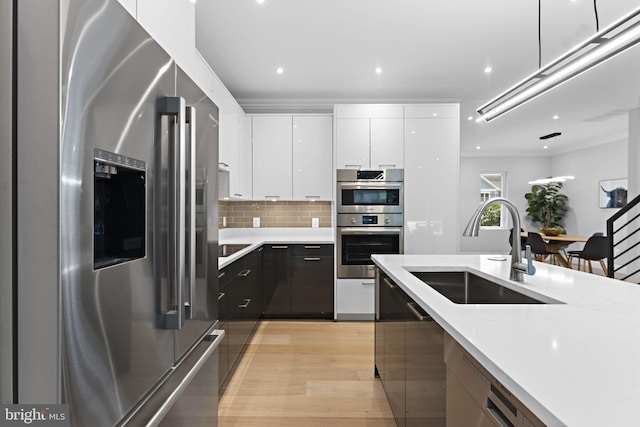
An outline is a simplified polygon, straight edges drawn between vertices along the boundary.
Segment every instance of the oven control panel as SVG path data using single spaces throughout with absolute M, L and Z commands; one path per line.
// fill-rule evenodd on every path
M 377 227 L 386 226 L 399 227 L 403 226 L 403 214 L 337 214 L 337 227 Z

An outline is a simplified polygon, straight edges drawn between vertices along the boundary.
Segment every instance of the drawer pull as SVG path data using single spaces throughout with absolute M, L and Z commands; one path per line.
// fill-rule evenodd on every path
M 238 272 L 238 276 L 243 277 L 247 277 L 251 272 L 251 270 L 249 269 L 245 270 L 244 270 L 239 273 Z
M 249 305 L 251 301 L 251 299 L 244 299 L 244 304 L 239 305 L 238 307 L 241 308 L 247 308 Z
M 418 320 L 423 321 L 428 320 L 432 320 L 430 316 L 421 314 L 418 310 L 416 304 L 412 302 L 407 302 L 407 305 L 410 311 L 415 315 Z
M 264 247 L 260 247 L 256 252 L 260 253 L 261 252 L 264 250 Z
M 271 246 L 272 249 L 288 249 L 288 246 L 284 245 L 281 245 L 277 246 Z
M 321 247 L 322 246 L 316 245 L 312 246 L 308 245 L 305 245 L 304 248 L 307 249 L 320 249 Z
M 220 274 L 219 272 L 218 279 L 220 279 L 227 274 L 225 273 L 227 272 L 221 272 Z
M 226 295 L 224 294 L 226 293 L 222 292 L 218 294 L 218 301 L 219 301 Z
M 305 257 L 304 260 L 307 261 L 319 261 L 322 259 L 319 257 Z
M 375 281 L 362 281 L 361 284 L 364 285 L 374 285 L 375 283 Z
M 395 289 L 397 287 L 389 278 L 385 277 L 384 276 L 383 280 L 389 287 L 391 289 Z

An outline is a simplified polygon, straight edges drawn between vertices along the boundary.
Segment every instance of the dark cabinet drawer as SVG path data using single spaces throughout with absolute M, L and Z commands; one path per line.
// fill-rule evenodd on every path
M 291 254 L 294 256 L 305 256 L 309 257 L 318 256 L 333 256 L 333 245 L 326 245 L 328 244 L 320 245 L 309 244 L 305 245 L 291 245 Z

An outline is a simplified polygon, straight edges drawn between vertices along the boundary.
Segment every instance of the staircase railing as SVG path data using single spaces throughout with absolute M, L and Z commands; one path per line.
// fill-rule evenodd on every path
M 608 272 L 609 277 L 616 277 L 622 280 L 626 280 L 640 282 L 640 196 L 638 196 L 607 220 L 607 234 L 609 241 Z

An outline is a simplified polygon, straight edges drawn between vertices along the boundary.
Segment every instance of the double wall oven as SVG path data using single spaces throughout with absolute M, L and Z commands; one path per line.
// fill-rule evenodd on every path
M 369 170 L 341 169 L 337 171 L 337 217 L 336 221 L 337 231 L 337 278 L 374 278 L 374 266 L 371 258 L 371 254 L 399 254 L 403 252 L 403 169 Z

